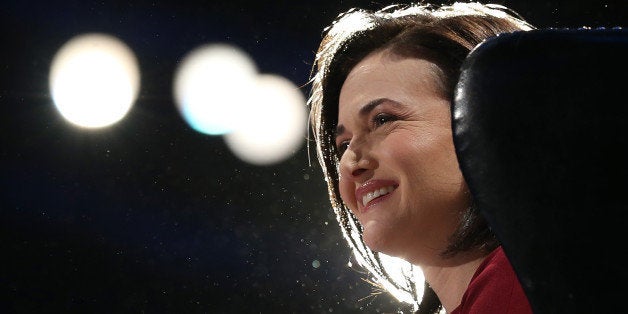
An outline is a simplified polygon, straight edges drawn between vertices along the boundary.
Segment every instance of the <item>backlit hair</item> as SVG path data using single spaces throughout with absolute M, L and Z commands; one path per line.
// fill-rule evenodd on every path
M 411 304 L 415 310 L 434 312 L 441 307 L 440 302 L 425 282 L 422 271 L 417 267 L 403 260 L 370 250 L 363 242 L 361 224 L 341 200 L 338 185 L 338 161 L 335 144 L 335 134 L 338 110 L 338 97 L 344 80 L 353 67 L 367 55 L 377 50 L 388 49 L 393 53 L 403 56 L 426 59 L 437 65 L 440 70 L 437 78 L 442 94 L 453 100 L 454 89 L 459 75 L 459 69 L 464 59 L 473 48 L 486 39 L 502 33 L 533 29 L 533 27 L 512 11 L 502 5 L 473 3 L 456 3 L 441 6 L 419 3 L 415 4 L 390 6 L 377 11 L 371 11 L 355 8 L 341 14 L 323 31 L 323 38 L 316 54 L 310 82 L 312 87 L 308 103 L 310 110 L 310 124 L 316 144 L 317 157 L 322 168 L 327 184 L 330 201 L 344 235 L 360 266 L 368 270 L 372 276 L 369 280 L 391 293 L 401 301 Z M 452 255 L 462 251 L 479 248 L 489 251 L 498 245 L 497 240 L 474 208 L 469 208 L 461 219 L 460 230 L 452 236 L 450 248 L 443 255 Z M 425 295 L 425 302 L 421 305 Z

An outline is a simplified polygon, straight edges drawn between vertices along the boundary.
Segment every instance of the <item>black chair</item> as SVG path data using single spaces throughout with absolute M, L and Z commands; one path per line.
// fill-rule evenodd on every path
M 549 29 L 501 35 L 479 45 L 465 60 L 452 109 L 454 140 L 461 168 L 479 207 L 500 240 L 523 286 L 535 313 L 613 313 L 626 312 L 628 293 L 628 260 L 624 257 L 628 251 L 628 109 L 628 29 Z

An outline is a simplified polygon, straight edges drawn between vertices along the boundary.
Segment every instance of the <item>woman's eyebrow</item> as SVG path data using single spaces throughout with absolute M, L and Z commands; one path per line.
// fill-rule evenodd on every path
M 388 101 L 390 101 L 396 104 L 398 103 L 386 98 L 379 98 L 374 100 L 373 100 L 364 105 L 359 111 L 359 115 L 362 116 L 369 114 L 372 110 L 382 103 Z
M 334 139 L 335 137 L 336 139 L 345 132 L 345 127 L 341 124 L 339 124 L 336 128 Z
M 374 109 L 379 105 L 385 102 L 390 102 L 396 106 L 400 104 L 399 103 L 391 99 L 387 98 L 379 98 L 370 101 L 360 108 L 359 112 L 358 112 L 360 116 L 363 116 L 367 115 Z M 345 132 L 345 128 L 344 125 L 340 124 L 336 127 L 335 135 L 335 139 L 341 135 Z

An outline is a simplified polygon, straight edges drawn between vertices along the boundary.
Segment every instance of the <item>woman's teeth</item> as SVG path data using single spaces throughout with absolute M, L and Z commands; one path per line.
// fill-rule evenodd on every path
M 363 196 L 362 200 L 363 206 L 365 206 L 372 200 L 380 196 L 388 194 L 394 190 L 394 186 L 389 186 L 387 187 L 383 187 L 374 191 L 370 192 Z

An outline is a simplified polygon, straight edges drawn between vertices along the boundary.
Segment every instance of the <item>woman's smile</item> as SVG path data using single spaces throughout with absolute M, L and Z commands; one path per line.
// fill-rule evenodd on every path
M 360 212 L 367 212 L 372 205 L 379 203 L 386 199 L 390 197 L 392 192 L 396 189 L 398 185 L 394 181 L 386 180 L 370 180 L 356 189 L 356 200 L 358 203 L 358 207 Z

